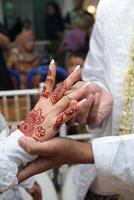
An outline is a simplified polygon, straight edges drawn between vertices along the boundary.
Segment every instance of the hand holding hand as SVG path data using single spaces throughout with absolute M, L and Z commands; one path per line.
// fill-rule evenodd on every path
M 87 124 L 91 127 L 95 127 L 99 125 L 110 113 L 112 109 L 113 101 L 113 99 L 111 93 L 107 91 L 106 90 L 95 83 L 89 83 L 89 85 L 87 85 L 86 89 L 81 95 L 79 99 L 77 99 L 78 101 L 84 98 L 88 98 L 90 103 L 88 109 L 84 110 L 78 114 L 75 118 L 71 119 L 68 123 L 68 125 L 70 125 L 75 122 L 79 122 L 81 124 Z M 78 81 L 71 89 L 64 94 L 71 96 L 74 91 L 77 92 L 78 92 L 80 88 L 84 86 L 87 83 L 83 81 Z
M 18 177 L 19 182 L 20 182 L 36 174 L 46 171 L 55 167 L 58 167 L 63 164 L 67 164 L 88 163 L 93 163 L 93 155 L 92 148 L 90 143 L 84 143 L 65 138 L 54 138 L 45 142 L 41 143 L 35 141 L 34 139 L 30 138 L 23 137 L 19 139 L 19 143 L 24 150 L 30 154 L 37 155 L 41 156 L 35 161 L 24 168 L 19 172 Z

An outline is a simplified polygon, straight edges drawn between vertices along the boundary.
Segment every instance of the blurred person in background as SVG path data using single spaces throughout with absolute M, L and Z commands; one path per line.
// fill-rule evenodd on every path
M 23 22 L 23 31 L 33 30 L 32 29 L 32 24 L 30 20 L 29 19 L 25 19 Z
M 89 48 L 87 40 L 88 41 L 89 41 L 91 32 L 94 24 L 94 17 L 89 13 L 83 9 L 83 0 L 75 0 L 75 8 L 67 14 L 66 18 L 65 19 L 65 30 L 63 38 L 61 43 L 59 46 L 59 51 L 60 53 L 64 53 L 65 59 L 64 59 L 65 61 L 68 53 L 68 51 L 81 51 L 87 53 L 87 52 Z M 66 62 L 65 64 L 62 60 L 64 66 L 66 66 Z
M 66 29 L 80 28 L 81 29 L 88 29 L 89 32 L 90 25 L 93 25 L 94 21 L 94 20 L 93 16 L 83 9 L 83 6 L 84 0 L 75 0 L 75 4 L 74 9 L 67 13 L 67 14 L 65 18 L 65 25 Z M 89 25 L 89 21 L 90 19 L 90 23 Z M 88 18 L 89 20 L 86 19 Z
M 4 52 L 9 51 L 11 46 L 10 47 L 10 42 L 7 36 L 0 31 L 0 90 L 9 90 L 13 89 L 13 85 L 11 80 L 9 72 L 8 73 L 8 68 L 7 68 L 5 59 Z
M 59 6 L 56 2 L 48 2 L 47 4 L 45 20 L 44 26 L 45 30 L 46 38 L 48 40 L 58 40 L 62 33 L 63 33 L 64 29 L 64 23 L 61 12 Z
M 18 35 L 16 39 L 16 46 L 10 50 L 7 60 L 7 65 L 9 69 L 16 69 L 20 72 L 22 84 L 22 88 L 26 88 L 26 76 L 27 72 L 31 70 L 32 68 L 36 67 L 39 63 L 39 56 L 37 52 L 36 53 L 34 48 L 35 40 L 34 35 L 32 31 L 24 31 Z
M 72 52 L 68 59 L 67 68 L 68 73 L 71 74 L 77 65 L 80 65 L 81 71 L 83 69 L 85 57 L 83 53 L 82 55 L 82 53 L 78 51 L 79 52 Z

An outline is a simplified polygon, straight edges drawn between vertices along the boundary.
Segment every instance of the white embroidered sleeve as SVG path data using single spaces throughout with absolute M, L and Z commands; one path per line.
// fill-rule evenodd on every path
M 106 137 L 98 139 L 95 139 L 92 143 L 94 157 L 97 175 L 97 180 L 99 185 L 103 186 L 104 190 L 110 193 L 118 193 L 120 190 L 120 194 L 123 190 L 129 189 L 128 190 L 133 191 L 134 185 L 134 150 L 133 152 L 134 144 L 134 134 L 130 134 L 132 135 L 114 136 Z
M 110 88 L 108 88 L 107 79 L 107 67 L 105 61 L 105 52 L 104 54 L 105 48 L 105 44 L 103 36 L 103 31 L 104 33 L 103 26 L 103 20 L 105 19 L 100 19 L 101 17 L 98 11 L 97 13 L 96 22 L 94 26 L 90 41 L 89 50 L 89 51 L 86 58 L 82 75 L 83 80 L 85 81 L 94 82 L 96 83 L 107 90 Z M 99 12 L 99 7 L 98 10 Z

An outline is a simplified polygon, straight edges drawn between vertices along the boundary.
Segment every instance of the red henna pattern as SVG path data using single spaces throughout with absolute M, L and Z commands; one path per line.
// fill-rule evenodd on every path
M 45 82 L 46 83 L 50 85 L 54 84 L 53 83 L 53 80 L 49 78 L 47 78 Z
M 66 116 L 69 116 L 73 114 L 78 112 L 79 110 L 79 108 L 76 103 L 75 105 L 73 105 L 69 108 L 64 111 L 66 112 L 64 112 Z
M 38 125 L 42 124 L 42 123 L 44 120 L 45 119 L 43 115 L 42 117 L 42 111 L 39 107 L 38 111 L 35 112 L 38 112 L 38 116 L 35 122 L 37 126 Z
M 63 91 L 66 90 L 67 86 L 66 81 L 62 81 L 64 82 L 61 82 L 51 95 L 50 98 L 50 99 L 52 103 L 53 104 L 57 103 L 61 97 L 61 93 L 63 89 Z
M 63 113 L 62 113 L 57 117 L 56 122 L 56 123 L 53 128 L 55 132 L 56 131 L 57 132 L 60 128 L 63 122 Z
M 35 138 L 37 135 L 37 138 L 45 136 L 46 132 L 46 130 L 40 126 L 38 126 L 35 131 L 34 136 Z
M 42 111 L 43 110 L 39 109 L 37 111 L 35 110 L 31 111 L 28 115 L 26 120 L 24 122 L 20 127 L 20 129 L 26 136 L 31 137 L 33 135 L 36 128 L 36 125 L 40 125 L 45 119 L 42 115 Z
M 46 87 L 44 86 L 42 91 L 40 97 L 43 97 L 48 98 L 50 95 L 50 93 L 46 91 Z

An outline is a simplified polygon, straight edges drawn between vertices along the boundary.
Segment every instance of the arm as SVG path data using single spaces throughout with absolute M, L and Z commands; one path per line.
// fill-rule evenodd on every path
M 54 138 L 50 140 L 43 143 L 41 143 L 37 145 L 34 140 L 27 138 L 24 137 L 19 140 L 19 145 L 20 143 L 21 147 L 31 154 L 37 154 L 41 157 L 39 159 L 25 167 L 18 175 L 18 178 L 20 182 L 31 176 L 48 170 L 59 166 L 65 164 L 76 164 L 81 163 L 85 164 L 94 162 L 93 156 L 92 147 L 90 143 L 84 143 L 65 138 Z
M 104 190 L 109 193 L 113 193 L 117 194 L 125 188 L 131 188 L 134 182 L 134 158 L 132 149 L 134 145 L 134 135 L 126 135 L 122 136 L 113 136 L 95 139 L 92 144 L 88 143 L 83 143 L 74 141 L 69 139 L 61 138 L 55 138 L 41 144 L 37 145 L 34 141 L 29 138 L 21 138 L 18 143 L 28 152 L 32 154 L 37 154 L 41 156 L 40 158 L 23 169 L 18 175 L 19 181 L 21 181 L 35 174 L 43 172 L 63 164 L 74 164 L 81 163 L 85 164 L 90 163 L 95 163 L 97 175 L 97 183 L 101 185 Z
M 63 96 L 66 90 L 70 88 L 74 82 L 78 80 L 80 76 L 80 71 L 77 67 L 75 70 L 65 81 L 58 85 L 56 89 L 52 93 L 52 87 L 54 83 L 55 73 L 55 67 L 54 63 L 51 63 L 50 67 L 44 88 L 39 99 L 39 100 L 34 108 L 28 115 L 23 124 L 20 126 L 19 130 L 17 130 L 4 140 L 4 142 L 2 146 L 2 150 L 0 151 L 1 155 L 4 155 L 8 161 L 5 168 L 5 164 L 1 164 L 0 169 L 3 168 L 2 175 L 0 180 L 1 184 L 0 186 L 0 190 L 3 191 L 16 184 L 17 184 L 17 180 L 16 175 L 19 168 L 34 160 L 37 156 L 29 154 L 25 151 L 18 145 L 18 141 L 20 137 L 24 136 L 34 138 L 35 141 L 42 142 L 51 138 L 55 136 L 62 124 L 78 113 L 80 110 L 85 108 L 88 104 L 88 100 L 78 102 L 75 100 L 78 94 L 76 93 L 74 96 L 74 100 L 70 100 L 69 96 Z M 7 177 L 7 182 L 5 181 L 5 177 Z

